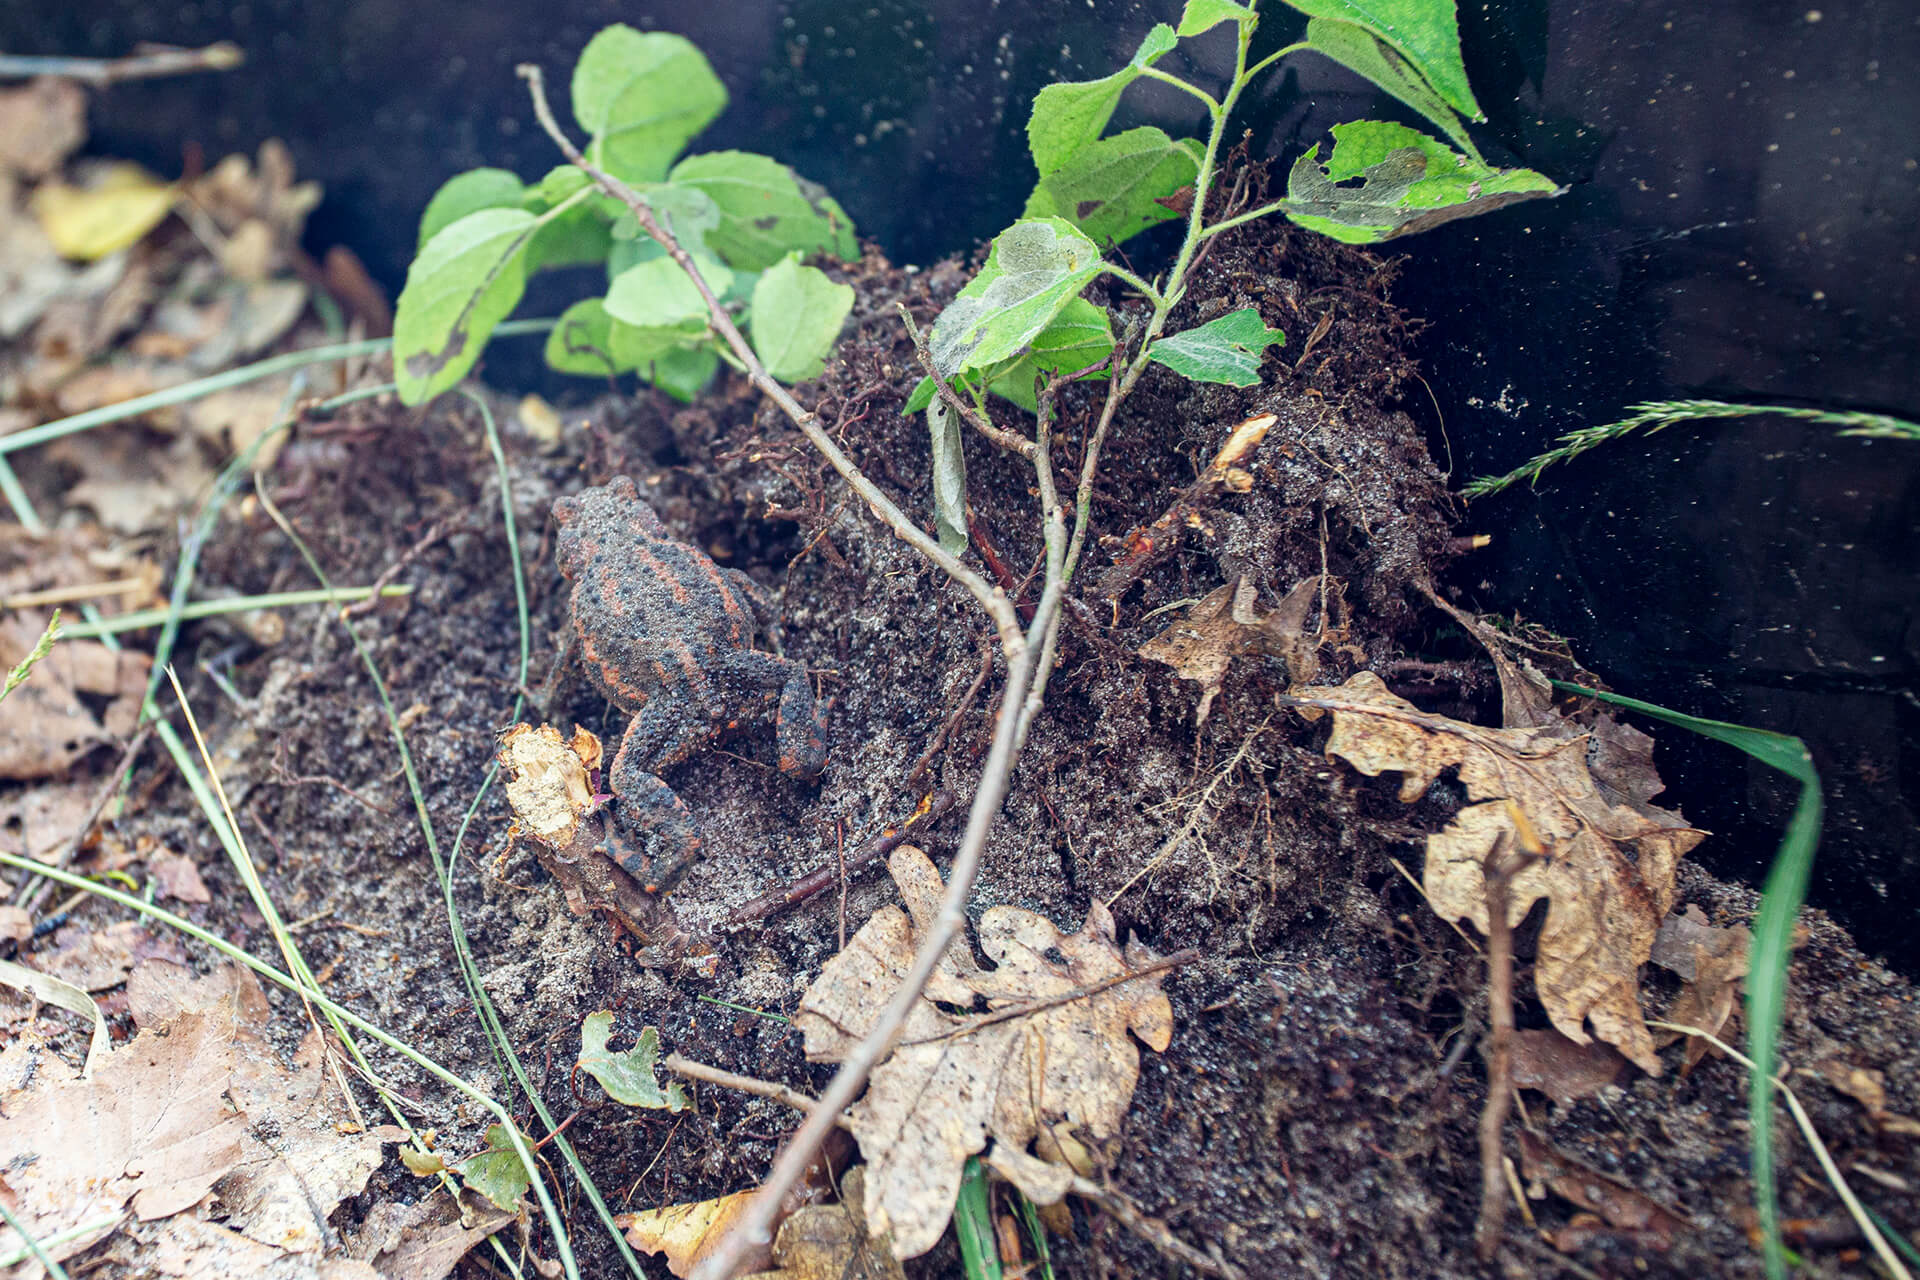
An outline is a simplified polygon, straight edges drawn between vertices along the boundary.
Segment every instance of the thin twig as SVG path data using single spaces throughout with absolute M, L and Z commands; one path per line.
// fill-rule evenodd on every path
M 899 537 L 973 595 L 994 622 L 1010 661 L 1025 644 L 1017 614 L 1004 594 L 940 546 L 938 542 L 911 520 L 856 466 L 822 427 L 817 415 L 800 405 L 790 392 L 771 377 L 679 242 L 662 226 L 642 196 L 587 160 L 558 127 L 546 98 L 542 70 L 534 64 L 521 64 L 516 70 L 528 83 L 535 112 L 543 127 L 569 161 L 588 174 L 602 191 L 625 204 L 641 226 L 679 265 L 707 303 L 710 322 L 745 371 L 753 385 L 776 404 L 880 519 Z
M 1503 1136 L 1512 1096 L 1512 1048 L 1515 1031 L 1512 990 L 1513 950 L 1508 895 L 1513 878 L 1535 859 L 1537 842 L 1516 805 L 1509 801 L 1506 806 L 1522 847 L 1516 851 L 1507 832 L 1503 832 L 1482 864 L 1488 919 L 1488 995 L 1490 1032 L 1486 1048 L 1487 1096 L 1479 1122 L 1479 1140 L 1482 1181 L 1479 1216 L 1475 1231 L 1476 1252 L 1482 1262 L 1490 1262 L 1500 1246 L 1509 1194 L 1503 1159 Z
M 227 40 L 196 49 L 161 45 L 126 57 L 108 59 L 64 56 L 0 55 L 0 78 L 54 77 L 79 80 L 101 89 L 117 82 L 207 71 L 223 71 L 239 67 L 245 60 L 243 49 Z
M 999 427 L 984 414 L 962 400 L 935 365 L 928 347 L 926 336 L 915 323 L 905 303 L 898 303 L 897 309 L 913 344 L 922 369 L 933 382 L 942 401 L 956 414 L 982 435 L 1000 447 L 1030 459 L 1035 455 L 1035 442 L 1016 432 Z
M 662 1067 L 685 1078 L 775 1100 L 810 1117 L 820 1108 L 818 1101 L 787 1086 L 754 1077 L 739 1074 L 687 1059 L 677 1054 L 667 1054 L 659 1061 Z M 842 1128 L 851 1128 L 845 1117 L 840 1115 L 836 1121 Z

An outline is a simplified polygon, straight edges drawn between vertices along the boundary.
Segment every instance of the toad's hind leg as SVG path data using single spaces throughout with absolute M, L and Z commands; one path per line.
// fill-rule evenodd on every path
M 653 770 L 682 760 L 712 734 L 705 725 L 677 720 L 666 700 L 656 700 L 643 706 L 630 726 L 608 775 L 617 803 L 615 828 L 610 852 L 613 859 L 649 893 L 670 889 L 699 855 L 701 840 L 689 808 Z M 648 854 L 649 844 L 658 846 L 659 858 Z
M 730 661 L 739 677 L 759 687 L 780 690 L 775 722 L 780 772 L 806 782 L 819 777 L 826 760 L 826 744 L 820 712 L 804 663 L 754 651 L 739 651 Z

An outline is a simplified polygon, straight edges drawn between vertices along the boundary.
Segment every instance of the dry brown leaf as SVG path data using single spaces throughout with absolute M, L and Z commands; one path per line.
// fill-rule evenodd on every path
M 135 534 L 169 527 L 175 514 L 200 502 L 211 488 L 214 472 L 197 440 L 185 434 L 158 448 L 143 433 L 132 430 L 88 432 L 84 446 L 71 436 L 48 447 L 46 457 L 76 467 L 84 478 L 66 493 L 67 505 L 91 508 L 102 525 L 120 533 Z
M 1555 1194 L 1584 1209 L 1597 1213 L 1615 1230 L 1630 1233 L 1635 1239 L 1661 1251 L 1670 1247 L 1674 1238 L 1691 1228 L 1685 1218 L 1632 1187 L 1561 1152 L 1541 1138 L 1524 1129 L 1520 1133 L 1523 1175 L 1530 1181 L 1541 1182 Z
M 192 904 L 208 904 L 211 900 L 211 894 L 192 860 L 182 855 L 163 853 L 148 858 L 149 873 L 160 896 Z
M 106 1058 L 91 1082 L 35 1083 L 0 1102 L 0 1151 L 34 1153 L 39 1158 L 0 1170 L 0 1188 L 24 1228 L 43 1241 L 68 1229 L 116 1213 L 130 1201 L 137 1216 L 148 1221 L 177 1213 L 200 1201 L 239 1157 L 246 1119 L 224 1096 L 234 1067 L 231 1010 L 190 1013 L 170 1023 L 164 1034 L 149 1030 Z M 63 1240 L 49 1248 L 56 1260 L 74 1255 L 103 1237 L 112 1226 Z M 13 1230 L 0 1231 L 0 1250 L 18 1248 L 20 1239 Z
M 1274 611 L 1260 615 L 1255 604 L 1256 585 L 1240 578 L 1215 590 L 1193 606 L 1189 613 L 1138 648 L 1139 656 L 1173 667 L 1180 678 L 1200 683 L 1203 692 L 1196 713 L 1196 725 L 1204 723 L 1234 658 L 1259 654 L 1283 658 L 1291 680 L 1297 683 L 1311 680 L 1318 670 L 1317 650 L 1328 624 L 1323 620 L 1323 632 L 1309 636 L 1305 627 L 1326 580 L 1317 575 L 1295 585 Z M 1343 599 L 1337 583 L 1328 588 L 1329 599 Z
M 327 1236 L 325 1219 L 341 1201 L 362 1191 L 383 1157 L 382 1147 L 405 1136 L 395 1125 L 359 1130 L 326 1063 L 321 1034 L 310 1028 L 288 1067 L 262 1033 L 271 1010 L 255 976 L 237 966 L 225 966 L 199 978 L 178 964 L 141 963 L 128 982 L 128 1003 L 138 1025 L 161 1025 L 198 1011 L 238 1010 L 233 1027 L 234 1062 L 228 1096 L 245 1112 L 248 1125 L 239 1159 L 217 1185 L 228 1226 L 252 1239 L 289 1254 L 323 1250 Z
M 1059 1121 L 1097 1140 L 1117 1134 L 1137 1082 L 1140 1057 L 1128 1031 L 1156 1050 L 1165 1050 L 1172 1035 L 1172 1008 L 1161 988 L 1162 973 L 1121 981 L 1160 958 L 1137 940 L 1117 947 L 1112 916 L 1096 899 L 1080 932 L 1065 936 L 1042 915 L 1005 905 L 988 909 L 979 921 L 979 942 L 997 968 L 980 969 L 963 938 L 950 946 L 906 1021 L 893 1053 L 873 1071 L 866 1095 L 851 1111 L 852 1129 L 869 1164 L 865 1217 L 876 1233 L 891 1233 L 897 1257 L 915 1257 L 935 1244 L 950 1217 L 967 1157 L 981 1150 L 989 1136 L 1019 1152 Z M 889 906 L 877 911 L 807 990 L 794 1019 L 811 1061 L 839 1061 L 871 1030 L 912 964 L 919 937 L 935 915 L 944 889 L 938 871 L 919 849 L 902 845 L 889 861 L 907 910 Z M 990 1013 L 948 1011 L 972 1009 L 982 999 Z
M 0 845 L 22 856 L 48 862 L 57 861 L 87 820 L 99 782 L 93 779 L 78 779 L 64 783 L 44 782 L 13 792 L 8 801 L 0 806 Z M 16 723 L 5 714 L 6 707 L 24 691 L 17 689 L 0 708 L 0 777 L 7 776 L 6 762 L 20 763 L 22 744 L 6 742 Z
M 1601 1043 L 1576 1044 L 1551 1028 L 1521 1029 L 1515 1033 L 1512 1056 L 1512 1071 L 1514 1087 L 1541 1091 L 1562 1105 L 1594 1095 L 1617 1080 L 1627 1061 L 1613 1048 Z
M 375 1264 L 383 1280 L 442 1280 L 469 1251 L 490 1235 L 513 1222 L 516 1216 L 473 1192 L 464 1192 L 458 1204 L 448 1195 L 435 1194 L 417 1203 L 382 1202 L 371 1208 L 360 1231 L 349 1239 L 348 1254 Z
M 1469 919 L 1484 933 L 1489 925 L 1484 860 L 1512 830 L 1506 802 L 1513 801 L 1550 853 L 1514 876 L 1508 906 L 1509 922 L 1517 926 L 1541 897 L 1551 904 L 1538 944 L 1534 978 L 1537 992 L 1555 1028 L 1578 1044 L 1590 1043 L 1586 1024 L 1650 1075 L 1662 1071 L 1638 1002 L 1638 972 L 1673 901 L 1677 862 L 1705 835 L 1674 814 L 1641 802 L 1611 802 L 1599 789 L 1586 763 L 1589 737 L 1565 722 L 1495 730 L 1425 713 L 1392 693 L 1375 674 L 1361 671 L 1344 685 L 1306 701 L 1334 712 L 1334 730 L 1326 749 L 1368 775 L 1401 771 L 1400 800 L 1410 803 L 1422 796 L 1443 770 L 1455 769 L 1472 802 L 1427 843 L 1424 884 L 1431 906 L 1446 919 Z
M 170 957 L 183 955 L 177 936 L 149 931 L 136 921 L 120 921 L 96 932 L 86 932 L 72 926 L 55 935 L 61 945 L 56 949 L 35 952 L 31 957 L 32 967 L 93 993 L 125 982 L 136 963 L 155 955 Z
M 886 1236 L 869 1234 L 864 1214 L 865 1166 L 856 1167 L 846 1174 L 841 1186 L 842 1204 L 810 1205 L 798 1209 L 780 1225 L 771 1250 L 775 1269 L 744 1276 L 742 1280 L 904 1280 L 904 1272 Z
M 1684 987 L 1667 1012 L 1664 1021 L 1697 1028 L 1724 1039 L 1722 1033 L 1735 1009 L 1740 985 L 1747 972 L 1750 935 L 1745 928 L 1725 929 L 1712 927 L 1698 907 L 1690 904 L 1682 914 L 1663 919 L 1649 958 L 1683 978 Z M 1704 1036 L 1687 1036 L 1684 1068 L 1689 1071 L 1710 1053 L 1718 1053 Z M 1678 1038 L 1678 1033 L 1663 1032 L 1658 1042 L 1663 1046 Z
M 95 641 L 62 641 L 34 667 L 28 678 L 0 703 L 0 778 L 23 780 L 62 775 L 77 759 L 108 736 L 101 722 L 78 695 L 82 692 L 113 695 L 143 675 L 139 658 L 130 654 L 125 665 L 109 653 L 103 665 L 95 655 L 108 652 Z M 46 618 L 34 610 L 0 616 L 0 671 L 9 671 L 29 654 L 45 629 Z M 108 687 L 87 689 L 86 684 L 98 685 L 104 678 Z
M 44 75 L 19 88 L 0 91 L 0 170 L 8 170 L 33 179 L 51 173 L 86 139 L 86 94 L 70 79 Z
M 17 943 L 25 941 L 32 937 L 33 925 L 31 914 L 26 908 L 11 904 L 0 904 L 0 942 L 8 942 Z

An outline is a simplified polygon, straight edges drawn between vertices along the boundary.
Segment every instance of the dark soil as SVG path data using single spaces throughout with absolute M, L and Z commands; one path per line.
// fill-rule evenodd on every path
M 1096 897 L 1161 953 L 1199 947 L 1204 958 L 1167 976 L 1177 1029 L 1166 1054 L 1148 1053 L 1125 1132 L 1107 1154 L 1106 1177 L 1191 1242 L 1217 1245 L 1252 1276 L 1754 1275 L 1743 1070 L 1723 1059 L 1628 1082 L 1566 1107 L 1527 1093 L 1525 1115 L 1559 1151 L 1640 1189 L 1688 1224 L 1668 1247 L 1596 1226 L 1564 1257 L 1515 1217 L 1496 1266 L 1474 1261 L 1482 1058 L 1448 1051 L 1485 1028 L 1482 963 L 1400 875 L 1461 799 L 1445 780 L 1416 805 L 1321 754 L 1328 729 L 1276 704 L 1288 675 L 1279 659 L 1239 659 L 1204 724 L 1195 725 L 1199 687 L 1135 653 L 1194 600 L 1243 575 L 1269 609 L 1299 580 L 1326 571 L 1345 583 L 1353 648 L 1324 656 L 1323 682 L 1372 667 L 1429 710 L 1498 722 L 1492 671 L 1421 592 L 1452 556 L 1454 505 L 1400 397 L 1421 394 L 1402 344 L 1410 322 L 1387 299 L 1393 264 L 1271 223 L 1219 239 L 1171 329 L 1250 304 L 1289 335 L 1255 389 L 1200 387 L 1156 369 L 1121 413 L 1094 506 L 1095 534 L 1114 538 L 1159 516 L 1246 415 L 1277 414 L 1245 494 L 1231 494 L 1117 602 L 1085 592 L 1068 612 L 1059 667 L 990 843 L 974 904 L 1014 903 L 1076 929 Z M 283 507 L 335 581 L 366 582 L 397 563 L 414 595 L 356 623 L 392 692 L 476 961 L 519 1051 L 568 1131 L 616 1210 L 698 1199 L 757 1185 L 795 1117 L 773 1103 L 703 1086 L 694 1112 L 669 1118 L 612 1105 L 572 1070 L 585 1014 L 611 1007 L 619 1036 L 654 1024 L 672 1052 L 817 1092 L 831 1069 L 808 1065 L 787 1023 L 740 1009 L 786 1014 L 843 938 L 895 894 L 881 867 L 766 922 L 728 930 L 729 911 L 849 850 L 940 786 L 960 802 L 917 841 L 942 864 L 956 842 L 991 732 L 1001 668 L 962 706 L 994 637 L 979 609 L 880 527 L 778 414 L 732 380 L 690 408 L 645 392 L 567 412 L 561 445 L 544 452 L 499 402 L 532 619 L 531 693 L 545 691 L 567 631 L 547 512 L 556 496 L 627 473 L 676 533 L 766 584 L 782 604 L 781 649 L 811 666 L 829 710 L 827 771 L 816 786 L 777 773 L 771 733 L 755 730 L 667 772 L 704 830 L 706 856 L 673 897 L 681 924 L 711 947 L 703 966 L 641 967 L 603 919 L 574 916 L 530 852 L 510 845 L 499 787 L 455 842 L 515 703 L 519 632 L 496 473 L 472 405 L 450 396 L 420 414 L 373 401 L 309 429 L 282 461 Z M 286 917 L 318 917 L 300 941 L 337 996 L 450 1068 L 506 1094 L 455 969 L 440 891 L 380 706 L 344 628 L 315 609 L 276 647 L 246 647 L 228 673 L 245 701 L 194 688 L 242 823 Z M 960 264 L 903 272 L 872 255 L 850 273 L 860 298 L 838 360 L 800 396 L 907 512 L 931 510 L 924 426 L 897 413 L 917 377 L 895 301 L 927 324 L 966 276 Z M 1920 1114 L 1920 1014 L 1912 992 L 1816 915 L 1796 960 L 1784 1056 L 1799 1068 L 1834 1059 L 1884 1073 L 1890 1112 Z M 1811 1076 L 1795 1078 L 1840 1166 L 1883 1172 L 1855 1183 L 1898 1229 L 1920 1226 L 1920 1154 L 1851 1099 Z M 982 528 L 1028 599 L 1040 544 L 1028 466 L 969 437 L 970 494 Z M 201 581 L 248 593 L 310 585 L 309 570 L 261 512 L 238 507 L 205 553 Z M 172 782 L 122 827 L 194 853 L 215 889 L 211 925 L 269 955 L 215 844 Z M 1179 1270 L 1112 1220 L 1076 1210 L 1076 1235 L 1052 1243 L 1062 1276 L 1162 1276 Z M 1845 1224 L 1838 1202 L 1783 1113 L 1781 1185 L 1789 1217 Z M 452 1153 L 479 1146 L 482 1121 L 403 1062 L 384 1066 Z M 548 718 L 617 740 L 624 724 L 575 670 L 560 672 Z M 1688 869 L 1682 897 L 1721 925 L 1747 922 L 1754 896 Z M 1073 475 L 1103 390 L 1088 386 L 1064 397 L 1061 473 Z M 1809 1275 L 1865 1274 L 1857 1243 L 1842 1232 L 1802 1248 Z M 618 1265 L 578 1196 L 567 1197 L 586 1273 L 612 1276 Z M 1579 1210 L 1544 1192 L 1531 1206 L 1542 1231 L 1564 1228 Z M 425 1188 L 391 1161 L 367 1199 Z M 206 626 L 188 634 L 203 659 L 234 642 Z M 909 775 L 951 715 L 952 732 L 920 780 Z M 909 1273 L 955 1274 L 946 1243 Z M 1544 1025 L 1521 966 L 1522 1025 Z M 1091 585 L 1113 557 L 1095 544 L 1080 578 Z M 1674 993 L 1648 971 L 1650 1010 Z

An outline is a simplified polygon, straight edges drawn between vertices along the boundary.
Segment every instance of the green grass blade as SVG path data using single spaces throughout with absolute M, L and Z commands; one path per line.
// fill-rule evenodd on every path
M 1748 1052 L 1753 1064 L 1750 1075 L 1751 1166 L 1769 1280 L 1782 1280 L 1788 1260 L 1781 1239 L 1773 1161 L 1771 1084 L 1783 1014 L 1793 926 L 1805 895 L 1822 828 L 1824 803 L 1820 782 L 1807 749 L 1800 739 L 1765 730 L 1692 716 L 1634 699 L 1556 680 L 1554 686 L 1637 711 L 1732 746 L 1801 782 L 1801 793 L 1764 886 L 1761 907 L 1754 923 L 1747 991 Z
M 953 1216 L 953 1224 L 959 1244 L 965 1280 L 1003 1280 L 995 1238 L 986 1173 L 978 1157 L 968 1157 Z
M 0 699 L 3 699 L 28 678 L 34 666 L 48 655 L 57 640 L 62 637 L 61 610 L 55 608 L 42 635 L 28 655 L 10 671 L 0 689 Z

